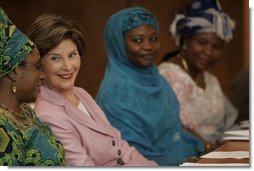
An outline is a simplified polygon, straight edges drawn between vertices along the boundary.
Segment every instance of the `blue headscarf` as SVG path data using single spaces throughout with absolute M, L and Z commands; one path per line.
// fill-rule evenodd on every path
M 174 20 L 171 24 L 170 28 L 170 32 L 176 41 L 176 44 L 179 45 L 180 43 L 180 39 L 186 37 L 188 37 L 198 32 L 212 32 L 216 33 L 218 37 L 227 42 L 231 40 L 233 37 L 233 30 L 235 26 L 234 22 L 227 14 L 222 11 L 220 4 L 218 0 L 196 0 L 191 3 L 187 8 L 186 14 L 182 14 L 180 13 L 176 15 Z
M 35 47 L 34 43 L 24 34 L 19 30 L 17 28 L 9 19 L 6 13 L 0 8 L 0 78 L 6 75 L 18 67 L 18 66 L 25 58 Z
M 132 7 L 120 11 L 112 15 L 109 19 L 106 25 L 104 34 L 106 43 L 108 58 L 109 61 L 106 68 L 105 75 L 100 87 L 97 97 L 97 101 L 100 106 L 113 126 L 119 129 L 124 139 L 126 140 L 147 158 L 155 161 L 160 165 L 178 165 L 186 160 L 189 156 L 198 156 L 204 149 L 203 143 L 197 138 L 184 131 L 180 123 L 179 114 L 179 104 L 173 91 L 166 81 L 159 73 L 155 65 L 144 69 L 139 68 L 130 63 L 127 56 L 124 38 L 125 32 L 142 25 L 150 25 L 158 31 L 159 27 L 156 19 L 153 14 L 141 7 Z

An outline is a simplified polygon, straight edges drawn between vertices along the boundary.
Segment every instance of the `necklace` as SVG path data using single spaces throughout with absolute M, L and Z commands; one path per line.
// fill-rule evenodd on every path
M 198 86 L 204 89 L 205 89 L 205 85 L 206 87 L 204 80 L 204 75 L 201 73 L 200 72 L 195 75 L 191 74 L 190 72 L 186 61 L 183 57 L 179 56 L 181 59 L 181 61 L 183 65 L 184 70 L 185 70 L 190 77 L 192 77 L 192 78 L 196 83 Z
M 33 109 L 28 105 L 30 104 L 22 103 L 21 105 L 20 103 L 21 111 L 20 113 L 15 112 L 11 109 L 6 106 L 7 105 L 1 104 L 0 105 L 0 115 L 4 115 L 9 120 L 13 123 L 19 128 L 23 130 L 30 128 L 36 125 L 39 127 L 36 122 L 35 119 L 35 115 L 33 113 Z M 2 107 L 2 111 L 1 109 Z
M 20 106 L 21 108 L 21 112 L 19 113 L 15 112 L 11 109 L 6 106 L 7 105 L 1 104 L 0 103 L 0 107 L 1 107 L 10 112 L 14 115 L 18 117 L 18 118 L 25 119 L 27 116 L 27 112 L 28 112 L 26 108 L 24 111 L 24 106 L 22 103 Z

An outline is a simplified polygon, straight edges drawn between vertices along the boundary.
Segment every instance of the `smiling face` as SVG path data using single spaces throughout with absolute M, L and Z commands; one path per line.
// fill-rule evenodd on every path
M 80 68 L 81 63 L 81 59 L 76 45 L 70 39 L 66 39 L 62 41 L 58 44 L 58 45 L 43 56 L 44 72 L 43 72 L 45 76 L 44 83 L 45 85 L 61 94 L 73 89 L 76 78 Z
M 224 41 L 218 38 L 218 36 L 214 33 L 196 33 L 194 36 L 189 39 L 186 40 L 186 48 L 187 46 L 185 57 L 186 55 L 186 61 L 187 61 L 190 68 L 199 71 L 203 71 L 208 69 L 216 64 L 218 60 L 224 45 Z
M 148 67 L 152 65 L 155 61 L 158 55 L 159 50 L 160 48 L 160 44 L 158 40 L 158 34 L 156 30 L 152 27 L 148 25 L 143 25 L 126 32 L 124 36 L 127 54 L 128 57 L 130 61 L 131 62 L 135 65 L 142 68 Z

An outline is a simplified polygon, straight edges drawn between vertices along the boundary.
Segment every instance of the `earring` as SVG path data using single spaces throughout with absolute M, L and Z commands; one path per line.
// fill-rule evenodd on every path
M 183 50 L 187 50 L 187 48 L 185 44 L 183 46 Z
M 16 83 L 17 82 L 13 81 L 12 86 L 12 88 L 11 88 L 13 92 L 14 93 L 15 93 L 17 89 L 16 84 Z

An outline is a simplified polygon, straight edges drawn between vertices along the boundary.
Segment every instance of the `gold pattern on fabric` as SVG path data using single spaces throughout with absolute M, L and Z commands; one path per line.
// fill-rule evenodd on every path
M 22 111 L 20 112 L 22 113 L 17 113 L 10 109 L 6 106 L 2 104 L 0 104 L 0 115 L 4 115 L 20 129 L 23 130 L 25 130 L 32 127 L 36 125 L 35 119 L 35 115 L 33 115 L 33 111 L 29 106 L 28 104 L 24 103 L 23 102 L 20 106 Z
M 13 34 L 16 28 L 17 27 L 13 25 L 9 27 L 9 36 L 10 38 Z
M 40 151 L 36 149 L 31 149 L 27 151 L 25 158 L 26 158 L 25 162 L 28 162 L 24 164 L 31 163 L 35 163 L 35 165 L 39 165 L 40 160 L 42 157 Z
M 11 158 L 9 157 L 11 156 L 6 155 L 8 156 L 6 156 L 2 158 L 1 158 L 0 162 L 0 166 L 13 166 L 13 162 Z
M 44 166 L 53 166 L 54 165 L 54 161 L 50 160 L 45 160 L 43 163 Z
M 6 150 L 7 146 L 10 141 L 10 139 L 3 128 L 0 128 L 0 152 L 4 152 Z
M 16 113 L 4 105 L 0 105 L 0 145 L 3 147 L 2 152 L 0 150 L 0 166 L 53 166 L 53 165 L 57 166 L 64 165 L 64 152 L 63 147 L 61 144 L 53 134 L 49 127 L 45 123 L 41 123 L 37 117 L 33 110 L 28 104 L 21 104 L 22 113 Z M 7 142 L 2 143 L 1 137 Z M 9 137 L 9 143 L 7 141 Z

